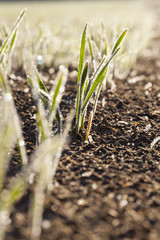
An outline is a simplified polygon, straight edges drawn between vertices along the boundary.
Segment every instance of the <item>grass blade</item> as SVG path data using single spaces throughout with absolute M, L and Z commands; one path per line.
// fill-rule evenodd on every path
M 0 69 L 0 85 L 4 92 L 7 92 L 7 83 L 5 79 L 4 75 L 1 71 Z
M 11 41 L 9 52 L 9 54 L 10 54 L 14 46 L 15 40 L 16 40 L 17 30 L 15 30 L 15 33 L 14 33 L 12 38 Z
M 80 120 L 81 116 L 81 108 L 82 102 L 84 91 L 85 82 L 88 74 L 88 63 L 87 61 L 84 67 L 80 81 L 80 90 L 79 105 L 78 113 L 77 124 L 78 122 L 77 127 L 77 132 L 78 134 L 79 130 L 81 119 Z
M 80 99 L 80 92 L 81 86 L 79 85 L 81 85 L 80 81 L 83 67 L 85 54 L 85 49 L 86 37 L 86 33 L 88 24 L 86 24 L 82 35 L 81 42 L 80 53 L 79 66 L 78 70 L 77 87 L 77 91 L 76 108 L 76 130 L 78 135 L 79 131 L 79 126 L 80 110 L 80 104 L 81 106 Z
M 128 30 L 129 29 L 125 29 L 119 36 L 113 47 L 111 54 L 112 56 L 114 54 L 117 49 L 118 49 L 126 34 Z
M 68 71 L 65 67 L 61 66 L 59 72 L 55 81 L 55 87 L 54 85 L 50 93 L 51 102 L 51 106 L 49 120 L 49 125 L 51 126 L 55 116 L 58 123 L 59 133 L 62 131 L 62 124 L 60 108 L 58 106 L 60 103 L 64 89 L 67 78 Z
M 78 110 L 77 123 L 77 133 L 79 133 L 79 129 L 81 120 L 80 117 L 81 119 L 81 108 L 83 95 L 85 83 L 88 73 L 88 62 L 86 62 L 86 63 L 83 70 L 80 81 L 79 88 L 80 95 L 79 96 L 79 106 Z
M 59 107 L 58 106 L 56 113 L 56 119 L 58 123 L 58 133 L 61 134 L 62 132 L 62 115 Z
M 6 39 L 3 44 L 0 50 L 0 55 L 4 53 L 2 52 L 6 49 L 5 48 L 7 45 L 10 39 L 15 32 L 19 24 L 23 18 L 25 14 L 26 10 L 25 8 L 20 14 L 10 33 L 10 34 L 7 35 Z
M 81 98 L 83 95 L 85 83 L 86 80 L 88 75 L 89 65 L 88 61 L 87 61 L 84 67 L 81 79 L 81 85 L 80 94 Z
M 39 75 L 38 71 L 36 67 L 34 67 L 37 78 L 37 81 L 40 89 L 47 93 L 48 93 L 48 92 L 44 84 Z
M 93 93 L 102 79 L 104 79 L 107 72 L 107 69 L 110 62 L 119 50 L 121 48 L 118 48 L 118 50 L 117 48 L 113 54 L 106 63 L 101 70 L 95 79 L 86 97 L 82 108 L 82 113 L 85 109 L 85 108 L 89 101 Z
M 77 84 L 79 83 L 82 70 L 84 61 L 85 51 L 86 36 L 86 33 L 88 24 L 86 24 L 84 29 L 83 32 L 81 40 L 80 56 L 79 63 L 78 76 L 77 80 Z
M 58 97 L 60 90 L 60 89 L 62 82 L 64 74 L 62 71 L 61 71 L 57 79 L 57 83 L 55 88 L 54 93 L 52 97 L 52 102 L 51 106 L 50 115 L 52 114 L 55 109 L 57 101 L 56 101 Z
M 90 52 L 91 59 L 92 63 L 94 59 L 93 55 L 93 52 L 91 42 L 89 37 L 88 39 L 89 50 Z
M 40 89 L 29 75 L 27 75 L 27 79 L 34 93 L 33 95 L 39 94 L 38 95 L 41 99 L 43 102 L 45 106 L 49 106 L 50 104 L 50 97 L 47 90 L 45 90 L 47 91 L 43 90 L 43 86 L 42 87 L 42 89 Z M 40 84 L 44 85 L 42 81 L 40 79 Z
M 28 75 L 27 74 L 27 79 L 31 87 L 34 88 L 35 86 L 33 79 Z
M 106 69 L 106 66 L 104 66 L 94 81 L 89 91 L 88 92 L 87 96 L 86 97 L 82 108 L 82 112 L 83 112 L 90 99 L 90 98 L 98 85 L 103 77 L 104 74 Z
M 43 141 L 49 137 L 50 135 L 49 127 L 48 122 L 46 118 L 45 110 L 42 105 L 40 100 L 39 102 L 38 100 L 37 109 L 36 115 L 37 117 L 37 122 L 39 137 L 39 142 L 38 140 L 39 144 L 42 140 Z

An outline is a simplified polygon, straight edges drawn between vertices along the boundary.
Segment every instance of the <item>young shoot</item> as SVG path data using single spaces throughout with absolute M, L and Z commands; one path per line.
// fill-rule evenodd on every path
M 87 32 L 87 28 L 88 24 L 86 24 L 82 34 L 80 51 L 79 66 L 78 70 L 77 87 L 76 111 L 76 132 L 78 135 L 81 128 L 82 130 L 84 123 L 85 118 L 87 111 L 87 107 L 93 94 L 94 94 L 94 100 L 93 109 L 89 118 L 88 128 L 87 131 L 86 139 L 87 141 L 88 137 L 92 123 L 92 120 L 96 111 L 96 108 L 102 85 L 103 82 L 106 77 L 107 71 L 108 71 L 108 67 L 111 61 L 120 49 L 120 46 L 127 32 L 127 28 L 120 34 L 113 47 L 110 56 L 108 57 L 104 55 L 101 60 L 101 61 L 97 67 L 94 71 L 91 77 L 88 76 L 88 68 L 89 64 L 88 61 L 84 62 L 85 54 L 86 36 Z M 90 40 L 88 40 L 91 57 L 92 65 L 93 63 L 93 53 L 92 46 Z M 107 53 L 107 51 L 104 52 Z
M 35 82 L 28 74 L 27 78 L 29 83 L 32 88 L 36 106 L 37 108 L 37 120 L 38 128 L 41 129 L 41 135 L 43 140 L 44 138 L 44 130 L 42 126 L 44 124 L 41 124 L 47 120 L 41 120 L 47 117 L 48 125 L 50 129 L 50 134 L 52 131 L 52 124 L 54 119 L 56 119 L 58 124 L 58 132 L 62 134 L 62 117 L 59 106 L 62 96 L 67 78 L 67 75 L 68 71 L 65 67 L 61 66 L 60 65 L 59 71 L 55 80 L 55 82 L 50 92 L 48 91 L 43 82 L 36 68 L 37 67 L 34 67 L 36 75 Z M 38 103 L 40 99 L 46 110 L 45 112 L 42 107 L 39 103 Z

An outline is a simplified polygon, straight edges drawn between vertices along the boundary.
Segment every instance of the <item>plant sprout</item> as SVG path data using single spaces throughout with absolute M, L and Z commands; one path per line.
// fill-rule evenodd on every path
M 35 101 L 37 109 L 36 111 L 38 127 L 40 131 L 42 139 L 44 139 L 44 131 L 42 122 L 39 120 L 40 112 L 40 111 L 44 111 L 43 115 L 47 114 L 48 116 L 48 127 L 50 128 L 50 132 L 52 132 L 52 123 L 55 117 L 58 123 L 58 132 L 62 134 L 62 118 L 59 106 L 59 104 L 61 100 L 67 78 L 67 74 L 68 70 L 65 67 L 61 66 L 60 67 L 55 83 L 52 88 L 50 92 L 47 90 L 35 66 L 34 70 L 35 68 L 36 77 L 36 81 L 34 81 L 28 74 L 27 78 L 29 83 L 32 88 Z M 42 101 L 44 106 L 47 110 L 47 112 L 43 110 L 39 103 L 39 99 Z
M 79 65 L 78 71 L 77 86 L 77 90 L 76 111 L 76 133 L 79 134 L 79 130 L 83 128 L 85 116 L 87 111 L 87 107 L 90 100 L 93 95 L 94 94 L 95 94 L 93 110 L 92 109 L 91 115 L 89 119 L 89 124 L 87 132 L 86 140 L 88 140 L 88 137 L 92 122 L 92 120 L 96 111 L 96 108 L 102 84 L 106 76 L 108 69 L 109 64 L 115 55 L 116 55 L 120 48 L 120 46 L 127 32 L 127 28 L 120 34 L 113 47 L 110 55 L 108 59 L 107 56 L 103 56 L 103 57 L 97 68 L 91 77 L 88 76 L 88 62 L 84 63 L 86 38 L 87 28 L 88 24 L 86 24 L 82 35 L 81 42 L 80 52 Z M 89 42 L 89 47 L 91 55 L 91 59 L 93 60 L 93 54 L 92 47 L 90 41 Z

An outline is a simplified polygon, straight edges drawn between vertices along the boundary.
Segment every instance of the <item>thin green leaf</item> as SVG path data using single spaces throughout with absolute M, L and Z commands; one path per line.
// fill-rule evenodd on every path
M 85 26 L 82 36 L 81 41 L 80 56 L 79 63 L 78 76 L 77 80 L 77 84 L 79 83 L 82 70 L 84 61 L 85 51 L 86 36 L 86 33 L 88 24 L 88 22 Z
M 93 52 L 91 42 L 89 37 L 88 39 L 88 43 L 91 57 L 92 62 L 94 58 L 93 56 Z
M 58 106 L 56 113 L 56 119 L 58 123 L 58 133 L 62 133 L 62 115 L 59 107 Z
M 9 53 L 11 53 L 12 49 L 13 49 L 16 38 L 17 32 L 17 30 L 15 30 L 15 33 L 14 33 L 12 38 L 11 41 Z
M 58 106 L 60 103 L 65 86 L 65 82 L 66 84 L 68 70 L 63 66 L 60 66 L 60 69 L 56 78 L 55 83 L 53 87 L 50 92 L 51 104 L 49 119 L 49 125 L 51 126 L 55 116 L 58 123 L 59 132 L 63 131 L 62 130 L 62 115 L 59 107 Z
M 105 43 L 105 51 L 104 49 L 105 52 L 106 57 L 108 53 L 108 45 L 106 40 Z
M 78 110 L 77 125 L 77 133 L 79 132 L 79 128 L 81 113 L 81 108 L 83 95 L 85 82 L 88 74 L 88 62 L 86 62 L 85 66 L 84 66 L 80 81 L 79 86 L 79 90 L 80 94 L 79 97 L 79 106 Z
M 14 183 L 14 185 L 13 183 L 9 191 L 10 195 L 10 196 L 7 202 L 10 206 L 14 204 L 13 203 L 17 201 L 23 194 L 26 187 L 26 182 L 20 177 L 16 179 Z
M 51 105 L 49 104 L 50 102 L 50 97 L 48 93 L 49 92 L 44 91 L 43 89 L 39 89 L 35 82 L 33 80 L 29 75 L 27 75 L 27 79 L 34 92 L 34 94 L 38 94 L 38 95 L 46 106 L 47 106 Z
M 40 89 L 38 89 L 38 94 L 41 99 L 43 102 L 47 107 L 50 106 L 51 101 L 50 96 L 48 93 Z
M 54 94 L 52 98 L 52 103 L 50 113 L 51 115 L 54 110 L 56 105 L 56 100 L 58 96 L 60 89 L 63 77 L 64 73 L 62 72 L 61 72 L 59 77 L 58 82 L 55 89 Z
M 3 73 L 0 71 L 0 85 L 6 93 L 7 90 L 7 84 L 4 77 Z
M 39 75 L 38 71 L 36 67 L 34 67 L 37 78 L 38 84 L 40 89 L 46 92 L 47 94 L 48 92 L 44 84 Z
M 91 78 L 90 78 L 86 80 L 84 91 L 83 98 L 83 102 L 91 86 L 92 80 Z
M 10 34 L 7 35 L 6 39 L 3 44 L 0 50 L 0 56 L 2 54 L 9 41 L 11 37 L 15 32 L 20 22 L 23 18 L 24 14 L 25 16 L 26 9 L 24 9 L 20 14 L 10 33 Z
M 11 123 L 12 121 L 12 117 L 10 113 L 9 116 L 3 116 L 4 119 L 2 121 L 0 125 L 0 192 L 1 192 L 3 185 L 6 172 L 9 160 L 9 156 L 8 154 L 11 148 L 15 142 L 16 140 L 16 136 L 15 138 L 16 133 L 14 128 L 13 127 Z M 11 109 L 7 108 L 9 106 L 5 106 L 5 110 L 6 112 L 6 108 L 8 111 Z M 5 104 L 4 101 L 3 104 Z M 6 115 L 8 115 L 7 113 Z
M 85 52 L 86 35 L 87 28 L 88 24 L 86 24 L 84 29 L 83 32 L 81 40 L 80 54 L 79 65 L 78 71 L 77 84 L 77 90 L 76 107 L 76 125 L 77 133 L 79 133 L 79 126 L 80 110 L 79 112 L 80 108 L 80 88 L 81 90 L 80 84 L 80 80 L 82 72 L 84 62 Z
M 125 29 L 119 36 L 116 42 L 115 43 L 111 53 L 111 55 L 115 53 L 115 52 L 118 48 L 123 40 L 128 30 L 129 29 Z
M 52 98 L 52 103 L 50 113 L 50 120 L 49 120 L 51 123 L 54 117 L 55 116 L 58 123 L 58 132 L 61 133 L 62 129 L 61 113 L 59 107 L 57 109 L 57 105 L 59 101 L 57 101 L 58 96 L 59 96 L 61 85 L 63 80 L 64 72 L 61 71 L 59 76 L 57 84 L 55 88 L 54 94 Z
M 120 48 L 118 48 L 118 50 L 117 48 L 113 54 L 106 63 L 101 70 L 95 79 L 86 97 L 82 108 L 82 113 L 85 109 L 85 108 L 89 101 L 93 93 L 102 79 L 104 79 L 107 72 L 107 68 L 110 62 L 117 52 L 118 52 Z
M 87 61 L 84 67 L 81 79 L 81 84 L 80 95 L 82 99 L 85 84 L 85 82 L 87 78 L 89 67 L 88 61 Z
M 32 88 L 34 87 L 34 83 L 32 78 L 28 75 L 27 74 L 27 79 L 29 83 Z
M 107 67 L 103 67 L 102 69 L 96 78 L 91 87 L 86 97 L 82 108 L 82 112 L 83 112 L 90 99 L 90 98 L 98 85 L 103 77 L 105 77 L 102 75 L 104 75 L 106 68 Z
M 40 139 L 38 140 L 43 141 L 48 138 L 50 134 L 49 133 L 49 128 L 47 118 L 46 120 L 45 110 L 42 105 L 40 101 L 38 103 L 36 115 L 37 117 L 37 123 L 40 135 Z

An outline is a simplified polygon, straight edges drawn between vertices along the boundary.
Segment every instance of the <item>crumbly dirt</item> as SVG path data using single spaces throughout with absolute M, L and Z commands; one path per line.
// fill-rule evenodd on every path
M 66 146 L 60 159 L 58 168 L 53 182 L 54 188 L 50 196 L 46 198 L 43 220 L 41 240 L 127 240 L 131 239 L 136 240 L 160 240 L 160 146 L 158 142 L 152 149 L 151 142 L 160 135 L 160 35 L 153 39 L 147 52 L 153 53 L 140 58 L 135 65 L 128 76 L 124 79 L 114 78 L 117 89 L 113 92 L 109 90 L 102 91 L 91 131 L 93 142 L 86 144 L 83 137 L 78 140 L 73 131 L 69 132 L 70 138 L 68 146 Z M 34 152 L 36 141 L 36 125 L 34 117 L 35 111 L 34 104 L 28 84 L 23 76 L 10 81 L 15 100 L 15 104 L 20 117 L 28 155 L 29 156 Z M 29 240 L 29 234 L 27 228 L 27 214 L 30 194 L 32 186 L 15 206 L 11 218 L 12 222 L 7 230 L 6 240 Z M 66 90 L 62 100 L 61 107 L 64 118 L 70 109 L 74 107 L 76 92 L 76 83 L 75 78 L 70 74 L 66 86 Z M 8 174 L 9 177 L 13 176 L 19 171 L 20 167 L 17 154 L 15 149 Z M 102 99 L 106 101 L 105 105 L 102 104 Z M 138 79 L 134 84 L 133 79 Z M 54 79 L 54 75 L 49 77 Z

